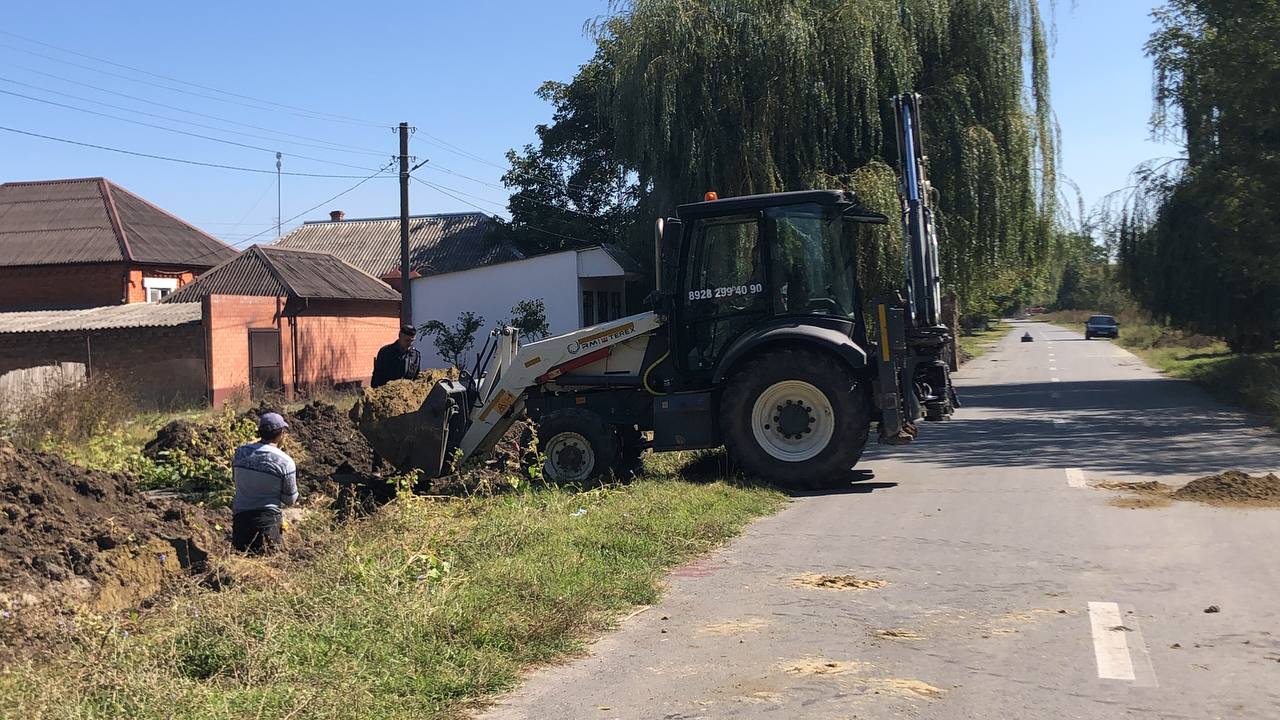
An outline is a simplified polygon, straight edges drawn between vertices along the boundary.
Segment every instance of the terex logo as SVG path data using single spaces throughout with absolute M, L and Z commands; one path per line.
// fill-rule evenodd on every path
M 587 351 L 607 345 L 619 339 L 635 333 L 634 323 L 627 323 L 620 326 L 609 329 L 581 339 L 567 346 L 567 351 L 571 354 L 576 354 L 582 351 Z

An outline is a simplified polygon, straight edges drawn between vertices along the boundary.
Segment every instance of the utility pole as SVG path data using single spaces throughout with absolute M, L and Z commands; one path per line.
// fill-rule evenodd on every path
M 281 185 L 282 153 L 278 151 L 276 155 L 277 183 L 277 239 L 279 240 L 281 236 L 281 226 L 282 222 L 281 201 L 282 194 Z
M 408 152 L 410 129 L 407 123 L 403 122 L 399 124 L 399 157 L 400 207 L 401 292 L 402 300 L 401 317 L 402 323 L 413 324 L 412 313 L 412 298 L 410 274 L 409 239 L 409 186 L 410 176 Z

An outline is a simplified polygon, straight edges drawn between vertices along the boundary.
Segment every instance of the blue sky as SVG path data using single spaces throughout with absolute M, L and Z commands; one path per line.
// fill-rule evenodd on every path
M 186 85 L 46 47 L 0 32 L 0 90 L 193 133 L 211 135 L 263 149 L 236 147 L 0 93 L 0 126 L 139 152 L 268 171 L 254 173 L 185 165 L 85 148 L 0 131 L 0 181 L 105 176 L 229 242 L 268 241 L 276 234 L 275 149 L 285 152 L 285 172 L 366 176 L 389 161 L 397 146 L 391 126 L 402 120 L 418 127 L 410 152 L 431 162 L 416 174 L 447 189 L 454 197 L 416 183 L 412 187 L 412 212 L 503 211 L 506 196 L 498 180 L 505 150 L 531 142 L 535 124 L 549 120 L 550 108 L 533 94 L 545 79 L 568 79 L 593 50 L 583 23 L 608 11 L 606 0 L 558 0 L 554 3 L 502 2 L 384 2 L 362 5 L 312 1 L 301 14 L 291 3 L 231 1 L 207 5 L 129 1 L 78 4 L 75 13 L 55 4 L 23 3 L 8 8 L 2 31 L 194 84 Z M 1148 142 L 1151 68 L 1140 49 L 1151 29 L 1148 1 L 1079 0 L 1075 7 L 1059 2 L 1055 53 L 1051 63 L 1053 99 L 1062 131 L 1063 174 L 1079 185 L 1088 205 L 1124 184 L 1130 168 L 1146 159 L 1176 153 L 1176 148 Z M 378 178 L 296 220 L 326 218 L 328 208 L 343 208 L 350 217 L 395 215 L 399 210 L 395 180 Z M 289 218 L 354 185 L 356 179 L 287 176 L 283 183 L 282 215 Z M 173 123 L 170 117 L 208 126 Z M 196 86 L 237 93 L 235 97 Z

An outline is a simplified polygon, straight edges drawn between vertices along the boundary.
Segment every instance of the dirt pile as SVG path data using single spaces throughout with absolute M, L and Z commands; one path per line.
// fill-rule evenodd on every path
M 181 452 L 193 460 L 205 460 L 217 462 L 228 462 L 236 447 L 252 433 L 245 423 L 247 418 L 243 415 L 223 418 L 211 423 L 197 423 L 184 419 L 171 421 L 160 429 L 155 437 L 144 446 L 143 454 L 152 460 L 161 461 L 168 455 L 176 451 Z M 251 421 L 256 425 L 256 414 Z
M 1172 493 L 1174 499 L 1226 505 L 1280 505 L 1280 477 L 1274 474 L 1255 476 L 1236 470 L 1229 470 L 1221 473 L 1200 478 L 1192 481 Z
M 19 450 L 0 442 L 0 588 L 0 605 L 11 609 L 55 599 L 105 612 L 133 606 L 159 591 L 166 579 L 201 568 L 208 549 L 221 540 L 214 525 L 229 518 L 177 500 L 150 499 L 136 492 L 128 476 L 82 469 L 54 455 Z
M 436 382 L 436 378 L 421 378 L 417 380 L 397 380 L 380 387 L 366 389 L 351 410 L 350 418 L 375 451 L 388 462 L 401 470 L 406 471 L 425 462 L 426 443 L 421 437 L 424 429 L 417 413 Z

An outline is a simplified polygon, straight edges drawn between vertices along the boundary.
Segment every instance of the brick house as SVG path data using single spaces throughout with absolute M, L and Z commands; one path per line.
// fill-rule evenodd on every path
M 399 326 L 400 294 L 380 280 L 328 254 L 278 248 L 256 246 L 208 272 L 165 299 L 164 306 L 200 303 L 203 323 L 208 395 L 215 405 L 246 391 L 254 398 L 266 392 L 281 391 L 288 399 L 313 388 L 368 384 L 376 351 L 396 338 Z
M 104 178 L 0 183 L 0 310 L 67 309 L 159 301 L 207 269 L 236 256 L 236 250 Z

